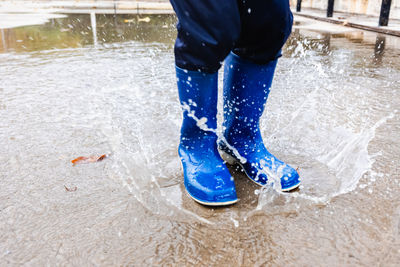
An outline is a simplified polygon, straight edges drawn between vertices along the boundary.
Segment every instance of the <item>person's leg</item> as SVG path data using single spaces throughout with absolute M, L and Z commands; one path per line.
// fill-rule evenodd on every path
M 259 120 L 262 115 L 267 100 L 280 51 L 291 31 L 292 17 L 287 0 L 271 0 L 267 1 L 247 0 L 243 2 L 239 0 L 240 4 L 242 30 L 240 38 L 231 54 L 225 59 L 224 86 L 224 136 L 228 144 L 221 142 L 221 149 L 234 156 L 228 145 L 233 146 L 246 161 L 241 163 L 248 177 L 259 185 L 264 185 L 275 180 L 280 182 L 282 190 L 288 191 L 298 187 L 300 183 L 297 171 L 268 152 L 263 143 L 259 126 Z
M 241 58 L 257 64 L 267 64 L 271 61 L 279 58 L 281 55 L 280 51 L 288 38 L 291 32 L 293 20 L 293 16 L 290 10 L 289 0 L 267 0 L 263 1 L 255 0 L 237 0 L 239 7 L 241 22 L 241 33 L 232 52 Z
M 183 118 L 179 150 L 179 154 L 183 165 L 185 187 L 190 196 L 199 203 L 207 205 L 227 205 L 237 202 L 237 197 L 234 182 L 217 149 L 216 121 L 217 107 L 217 93 L 218 70 L 222 61 L 234 46 L 234 41 L 238 38 L 240 29 L 239 14 L 236 0 L 170 0 L 178 16 L 178 35 L 175 46 L 176 72 L 180 102 L 183 108 Z
M 175 45 L 175 58 L 176 66 L 182 69 L 209 73 L 213 73 L 217 72 L 221 65 L 221 63 L 230 52 L 239 36 L 240 32 L 240 18 L 237 0 L 170 0 L 178 18 L 178 22 L 177 27 L 178 33 Z

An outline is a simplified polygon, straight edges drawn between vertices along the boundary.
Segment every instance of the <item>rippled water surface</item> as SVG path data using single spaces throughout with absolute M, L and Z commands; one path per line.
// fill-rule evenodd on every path
M 269 188 L 260 188 L 247 180 L 238 166 L 229 166 L 234 174 L 240 200 L 238 204 L 227 208 L 210 209 L 194 203 L 184 192 L 180 162 L 177 153 L 181 114 L 175 82 L 173 52 L 175 18 L 171 16 L 96 16 L 96 28 L 88 14 L 52 20 L 44 25 L 0 30 L 0 213 L 0 263 L 12 265 L 198 265 L 255 266 L 282 265 L 318 266 L 369 265 L 396 266 L 400 261 L 400 87 L 400 39 L 297 18 L 293 33 L 283 51 L 262 122 L 262 131 L 267 147 L 280 158 L 299 168 L 303 185 L 299 191 L 288 194 L 279 193 Z M 79 156 L 106 154 L 110 156 L 101 162 L 72 166 L 71 160 Z

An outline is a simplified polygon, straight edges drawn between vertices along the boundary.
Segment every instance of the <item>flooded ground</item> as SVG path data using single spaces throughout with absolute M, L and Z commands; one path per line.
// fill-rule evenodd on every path
M 288 194 L 279 193 L 267 188 L 261 189 L 245 178 L 240 169 L 231 165 L 238 189 L 239 203 L 227 208 L 210 209 L 196 204 L 184 192 L 180 162 L 177 153 L 181 115 L 175 84 L 173 50 L 175 17 L 169 16 L 136 16 L 75 15 L 53 20 L 43 25 L 0 30 L 0 146 L 0 265 L 148 265 L 295 266 L 397 266 L 400 261 L 400 87 L 399 39 L 298 18 L 291 37 L 280 60 L 265 114 L 262 119 L 262 131 L 268 148 L 278 156 L 299 169 L 303 184 L 299 192 Z M 72 166 L 71 160 L 79 156 L 101 155 L 105 153 L 110 157 L 97 163 Z

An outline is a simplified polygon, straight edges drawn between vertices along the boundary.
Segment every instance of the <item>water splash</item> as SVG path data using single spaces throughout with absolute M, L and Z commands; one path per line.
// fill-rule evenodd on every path
M 198 106 L 193 102 L 189 104 L 183 102 L 182 109 L 186 111 L 189 117 L 195 120 L 197 127 L 204 131 L 214 132 L 218 137 L 218 142 L 224 143 L 232 152 L 239 161 L 238 162 L 241 166 L 247 162 L 245 155 L 241 155 L 237 149 L 234 146 L 230 145 L 222 133 L 221 130 L 209 128 L 206 123 L 208 118 L 203 117 L 199 118 L 195 115 L 195 111 L 190 108 L 190 105 Z M 261 164 L 262 168 L 256 165 L 257 173 L 256 178 L 263 174 L 269 177 L 265 186 L 270 187 L 277 191 L 282 192 L 281 182 L 280 180 L 283 174 L 283 169 L 288 165 L 283 164 L 278 167 L 277 168 L 275 163 L 274 158 L 271 158 L 271 166 L 269 167 L 262 163 Z M 233 158 L 226 154 L 221 151 L 222 156 L 225 161 L 231 161 L 231 164 L 234 163 Z

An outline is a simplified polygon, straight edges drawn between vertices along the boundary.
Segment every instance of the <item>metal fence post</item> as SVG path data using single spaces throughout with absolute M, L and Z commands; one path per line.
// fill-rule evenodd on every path
M 334 4 L 334 0 L 328 0 L 327 15 L 327 17 L 331 17 L 333 16 Z
M 296 11 L 299 12 L 301 11 L 301 4 L 302 0 L 297 0 Z
M 391 0 L 382 0 L 380 15 L 379 22 L 379 26 L 386 26 L 388 25 L 390 9 L 391 5 Z

